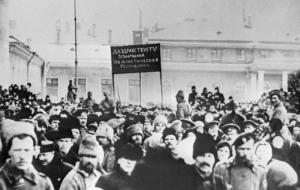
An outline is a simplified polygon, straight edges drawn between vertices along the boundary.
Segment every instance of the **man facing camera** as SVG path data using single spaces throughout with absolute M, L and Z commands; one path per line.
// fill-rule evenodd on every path
M 32 164 L 33 158 L 35 154 L 35 147 L 37 144 L 37 138 L 32 124 L 23 122 L 14 122 L 5 127 L 4 132 L 6 139 L 5 144 L 9 154 L 9 158 L 2 168 L 0 170 L 0 189 L 3 190 L 11 189 L 18 190 L 54 190 L 53 186 L 50 180 L 47 176 L 43 174 L 38 172 L 34 168 Z

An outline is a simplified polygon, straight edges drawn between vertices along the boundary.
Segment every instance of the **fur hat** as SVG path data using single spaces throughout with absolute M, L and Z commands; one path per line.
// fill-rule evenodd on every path
M 99 144 L 94 135 L 86 135 L 84 139 L 81 142 L 79 146 L 78 154 L 79 156 L 84 155 L 95 156 L 103 159 L 104 153 L 102 148 Z
M 87 117 L 87 125 L 92 123 L 96 123 L 94 122 L 98 123 L 99 119 L 98 115 L 96 114 L 89 114 Z
M 126 133 L 129 138 L 134 135 L 137 134 L 141 135 L 142 137 L 144 136 L 142 128 L 142 125 L 136 124 L 134 124 L 127 128 L 127 132 Z
M 59 124 L 59 130 L 70 129 L 77 128 L 75 129 L 80 129 L 81 127 L 79 122 L 78 119 L 74 118 L 76 117 L 70 116 L 72 117 L 66 118 L 61 119 L 61 122 Z
M 296 189 L 294 190 L 298 189 L 296 188 L 298 180 L 297 174 L 293 168 L 287 163 L 282 161 L 277 160 L 273 160 L 268 166 L 268 170 L 266 176 L 268 186 L 267 190 L 289 190 Z
M 96 137 L 102 136 L 100 137 L 106 137 L 108 139 L 112 142 L 113 142 L 114 135 L 114 131 L 113 128 L 106 123 L 105 123 L 101 125 L 100 125 L 97 130 L 96 133 Z
M 170 135 L 174 135 L 176 138 L 177 140 L 178 138 L 178 136 L 175 129 L 173 128 L 165 128 L 163 132 L 162 140 L 163 139 L 164 140 L 166 136 Z
M 166 127 L 167 126 L 167 122 L 168 122 L 167 118 L 163 115 L 157 115 L 154 120 L 153 122 L 153 126 L 155 126 L 159 123 L 163 123 Z
M 117 128 L 123 124 L 124 124 L 125 120 L 125 118 L 121 118 L 117 119 L 118 118 L 112 118 L 114 119 L 109 119 L 111 120 L 107 121 L 107 124 L 113 128 L 113 129 Z
M 211 136 L 207 134 L 198 134 L 194 143 L 193 148 L 193 157 L 194 159 L 198 156 L 202 155 L 206 153 L 211 153 L 215 155 L 216 158 L 216 152 L 215 143 L 212 137 L 213 136 Z
M 140 160 L 143 156 L 143 152 L 140 146 L 132 144 L 126 144 L 124 145 L 118 149 L 116 149 L 116 159 L 123 158 L 131 160 Z
M 2 127 L 2 134 L 5 140 L 5 142 L 6 146 L 10 139 L 17 135 L 24 134 L 31 136 L 35 141 L 34 143 L 37 144 L 37 137 L 35 132 L 34 125 L 28 122 L 16 121 L 18 122 L 11 120 L 5 120 Z

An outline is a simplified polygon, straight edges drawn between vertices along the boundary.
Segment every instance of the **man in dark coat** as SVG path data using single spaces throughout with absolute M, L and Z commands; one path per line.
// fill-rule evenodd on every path
M 137 145 L 131 144 L 127 144 L 122 147 L 116 151 L 117 165 L 118 163 L 116 170 L 115 170 L 111 173 L 101 176 L 97 183 L 96 182 L 96 187 L 106 190 L 130 190 L 135 189 L 133 180 L 132 173 L 138 160 L 142 159 L 143 152 L 141 148 Z
M 196 86 L 192 86 L 191 90 L 193 91 L 189 94 L 188 101 L 188 102 L 192 107 L 195 103 L 195 101 L 197 97 L 198 92 L 197 94 L 196 90 Z
M 175 130 L 172 128 L 166 128 L 163 132 L 162 140 L 166 147 L 154 148 L 149 148 L 145 157 L 140 164 L 138 164 L 133 174 L 135 182 L 136 188 L 140 190 L 182 190 L 189 189 L 190 182 L 188 172 L 189 174 L 189 169 L 182 158 L 178 158 L 178 156 L 176 153 L 176 148 L 178 141 L 178 137 Z
M 229 123 L 233 123 L 239 125 L 237 126 L 242 126 L 244 121 L 245 121 L 245 117 L 242 115 L 236 112 L 236 106 L 234 102 L 230 102 L 232 103 L 227 103 L 225 106 L 226 115 L 223 116 L 221 120 L 220 125 L 219 127 L 222 128 L 222 126 L 227 124 Z
M 55 152 L 55 144 L 51 141 L 44 141 L 40 142 L 42 143 L 40 150 L 40 153 L 36 162 L 35 166 L 38 171 L 43 173 L 47 175 L 51 180 L 55 189 L 58 190 L 60 186 L 62 181 L 67 174 L 73 167 L 73 166 L 62 161 L 58 153 Z
M 190 167 L 190 169 L 189 173 L 185 173 L 187 174 L 187 178 L 185 179 L 189 180 L 185 182 L 188 187 L 187 189 L 196 190 L 212 190 L 213 188 L 213 183 L 212 178 L 213 168 L 215 164 L 216 160 L 216 154 L 215 143 L 213 139 L 210 135 L 204 134 L 198 134 L 195 142 L 193 148 L 193 158 L 195 159 L 195 163 L 194 165 Z

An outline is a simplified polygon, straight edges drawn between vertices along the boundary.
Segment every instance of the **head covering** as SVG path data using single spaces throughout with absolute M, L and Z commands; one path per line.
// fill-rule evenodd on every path
M 294 190 L 299 189 L 295 187 L 297 187 L 298 179 L 297 174 L 293 168 L 287 163 L 283 161 L 275 160 L 273 160 L 268 166 L 268 170 L 266 176 L 268 186 L 267 190 Z
M 153 122 L 153 126 L 155 126 L 159 123 L 163 123 L 166 127 L 167 126 L 167 122 L 168 122 L 166 117 L 163 115 L 157 115 L 154 120 Z
M 87 117 L 87 125 L 88 125 L 92 123 L 96 123 L 94 122 L 98 123 L 99 119 L 99 118 L 97 114 L 89 114 Z
M 176 138 L 177 140 L 178 138 L 178 136 L 175 129 L 173 128 L 165 128 L 163 132 L 162 140 L 163 139 L 164 140 L 166 136 L 170 135 L 174 135 Z
M 243 123 L 243 127 L 247 126 L 245 125 L 250 125 L 254 127 L 255 128 L 259 127 L 258 126 L 258 124 L 252 120 L 245 120 Z
M 242 145 L 252 139 L 253 140 L 255 140 L 255 137 L 253 133 L 242 133 L 242 135 L 241 133 L 233 143 L 233 146 L 237 147 L 236 148 Z
M 40 153 L 51 152 L 55 150 L 55 143 L 54 145 L 53 141 L 43 140 L 45 141 L 41 141 L 40 152 Z
M 112 118 L 114 119 L 109 119 L 111 120 L 107 121 L 107 124 L 113 128 L 113 129 L 117 128 L 123 124 L 124 124 L 125 120 L 125 118 L 121 118 L 117 119 L 118 118 Z
M 214 115 L 211 113 L 206 113 L 204 117 L 204 119 L 205 123 L 206 123 L 210 122 L 214 120 Z
M 57 120 L 60 121 L 61 119 L 62 118 L 58 115 L 52 115 L 51 117 L 50 115 L 49 122 L 50 124 L 53 120 Z
M 104 153 L 102 148 L 99 144 L 94 135 L 86 135 L 84 139 L 81 142 L 79 146 L 78 155 L 84 155 L 95 156 L 103 159 Z
M 272 119 L 271 119 L 269 123 L 270 127 L 273 131 L 277 131 L 281 130 L 283 126 L 283 122 L 279 119 L 278 118 L 274 118 Z
M 170 128 L 172 128 L 176 131 L 175 132 L 179 133 L 183 132 L 182 122 L 180 120 L 176 120 L 172 122 Z
M 269 92 L 269 96 L 270 98 L 275 95 L 281 100 L 282 97 L 281 94 L 280 90 L 276 89 L 274 90 L 273 90 Z
M 184 98 L 184 94 L 182 90 L 179 90 L 176 95 L 176 97 L 177 97 L 183 100 Z
M 182 128 L 185 129 L 190 129 L 194 127 L 195 125 L 193 122 L 187 119 L 181 119 L 182 124 Z
M 214 126 L 218 126 L 217 127 L 219 126 L 219 122 L 217 121 L 213 121 L 206 123 L 204 126 L 205 131 L 208 131 L 208 129 Z
M 215 155 L 216 155 L 215 143 L 212 136 L 211 136 L 207 134 L 198 134 L 194 143 L 193 148 L 193 157 L 194 159 L 198 156 L 204 155 L 206 153 L 211 153 Z
M 74 138 L 72 133 L 71 129 L 59 129 L 59 130 L 54 132 L 54 139 L 50 139 L 52 140 L 56 139 L 57 140 L 66 138 L 70 138 L 72 139 Z
M 112 143 L 113 141 L 114 135 L 114 131 L 112 127 L 110 127 L 107 123 L 103 123 L 105 124 L 100 125 L 97 130 L 96 133 L 96 137 L 101 136 L 101 137 L 105 137 L 111 141 Z
M 74 117 L 78 117 L 81 116 L 82 113 L 86 113 L 87 115 L 88 111 L 85 109 L 80 109 L 76 110 L 74 114 L 73 113 Z
M 123 158 L 131 160 L 138 160 L 142 158 L 143 156 L 143 152 L 140 146 L 132 144 L 126 144 L 124 145 L 118 149 L 116 149 L 116 159 Z
M 235 103 L 230 102 L 230 103 L 225 104 L 224 108 L 226 109 L 224 110 L 234 110 L 236 107 Z
M 31 136 L 34 140 L 35 141 L 34 144 L 37 144 L 37 137 L 34 129 L 34 125 L 30 123 L 26 122 L 9 120 L 5 120 L 3 125 L 2 128 L 2 134 L 5 140 L 5 144 L 7 145 L 7 144 L 13 137 L 21 134 L 25 134 Z
M 237 125 L 233 123 L 229 123 L 222 126 L 222 130 L 225 134 L 229 128 L 233 128 L 237 130 L 238 132 L 240 129 L 241 128 Z
M 228 143 L 230 142 L 224 141 L 220 141 L 216 146 L 216 150 L 217 152 L 220 148 L 227 147 L 228 147 L 230 152 L 230 158 L 232 155 L 232 148 L 230 144 Z
M 137 134 L 142 136 L 142 137 L 144 136 L 142 128 L 142 125 L 136 124 L 129 126 L 126 131 L 126 133 L 129 138 L 134 135 L 138 135 Z

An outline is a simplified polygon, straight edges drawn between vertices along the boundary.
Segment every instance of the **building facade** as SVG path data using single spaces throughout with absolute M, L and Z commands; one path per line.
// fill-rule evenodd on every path
M 19 85 L 23 84 L 26 85 L 29 81 L 32 85 L 32 89 L 34 93 L 36 93 L 38 98 L 44 97 L 45 93 L 45 80 L 47 69 L 47 63 L 35 52 L 30 49 L 30 47 L 24 44 L 17 39 L 11 36 L 9 44 L 9 69 L 8 74 L 9 78 L 9 84 L 15 84 Z
M 210 92 L 217 86 L 227 99 L 231 95 L 237 101 L 249 101 L 258 99 L 263 92 L 281 88 L 287 91 L 288 75 L 300 69 L 300 41 L 288 34 L 284 33 L 270 35 L 264 34 L 264 30 L 258 30 L 242 27 L 205 27 L 205 23 L 200 23 L 193 20 L 187 20 L 181 24 L 177 24 L 173 27 L 161 30 L 144 39 L 144 43 L 161 43 L 162 86 L 160 80 L 160 73 L 156 72 L 125 74 L 114 75 L 115 98 L 125 104 L 141 104 L 145 106 L 160 105 L 162 101 L 164 105 L 174 108 L 176 104 L 175 96 L 178 90 L 183 90 L 186 97 L 191 90 L 191 86 L 195 85 L 200 93 L 205 86 Z M 99 101 L 103 98 L 102 94 L 105 89 L 112 90 L 113 86 L 111 71 L 110 46 L 86 45 L 82 44 L 79 48 L 79 67 L 78 72 L 79 82 L 79 97 L 85 98 L 87 91 L 92 91 L 95 99 Z M 70 51 L 73 46 L 54 46 L 50 52 L 54 54 L 52 58 L 46 59 L 50 61 L 50 68 L 47 74 L 47 91 L 49 95 L 54 96 L 57 100 L 61 97 L 66 97 L 68 81 L 74 79 L 74 52 Z

